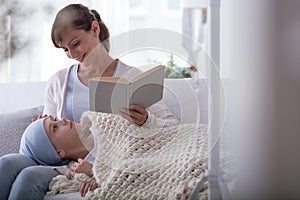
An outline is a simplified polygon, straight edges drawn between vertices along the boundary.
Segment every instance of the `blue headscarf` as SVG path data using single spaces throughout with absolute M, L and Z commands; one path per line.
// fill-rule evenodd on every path
M 47 118 L 43 118 L 35 121 L 30 124 L 26 129 L 23 134 L 21 139 L 20 150 L 20 154 L 26 155 L 30 157 L 39 164 L 42 165 L 50 165 L 54 166 L 66 164 L 66 162 L 61 159 L 58 155 L 55 149 L 49 139 L 44 127 L 44 120 Z

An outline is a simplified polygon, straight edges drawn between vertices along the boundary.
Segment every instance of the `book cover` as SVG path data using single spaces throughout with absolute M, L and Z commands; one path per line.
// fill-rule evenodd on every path
M 132 104 L 136 104 L 142 107 L 146 108 L 152 105 L 162 99 L 163 95 L 164 81 L 164 76 L 165 66 L 161 65 L 153 68 L 142 73 L 135 77 L 130 81 L 121 77 L 103 77 L 91 79 L 89 82 L 89 109 L 92 111 L 111 113 L 118 114 L 120 109 L 124 108 L 128 108 Z

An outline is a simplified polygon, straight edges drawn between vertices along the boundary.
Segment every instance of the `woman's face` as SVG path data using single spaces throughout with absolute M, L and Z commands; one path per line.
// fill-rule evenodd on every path
M 72 149 L 73 146 L 76 145 L 79 138 L 77 130 L 74 122 L 69 120 L 63 119 L 61 119 L 58 121 L 53 117 L 52 116 L 45 119 L 44 124 L 46 132 L 51 142 L 55 149 L 60 149 L 65 150 Z
M 87 56 L 100 42 L 99 37 L 100 29 L 99 24 L 95 21 L 93 21 L 91 30 L 87 32 L 88 31 L 77 29 L 71 28 L 67 28 L 63 33 L 62 37 L 62 41 L 59 44 L 60 47 L 63 48 L 69 58 L 76 60 L 81 63 L 82 63 Z

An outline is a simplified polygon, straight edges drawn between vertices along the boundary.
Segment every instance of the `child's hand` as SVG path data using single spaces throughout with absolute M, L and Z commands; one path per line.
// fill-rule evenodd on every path
M 79 157 L 78 162 L 74 162 L 70 167 L 70 175 L 73 176 L 76 174 L 74 173 L 84 173 L 90 177 L 92 177 L 93 176 L 92 171 L 93 164 L 92 164 L 87 161 L 80 158 Z
M 82 197 L 86 197 L 85 196 L 88 191 L 94 191 L 98 186 L 98 185 L 95 179 L 93 179 L 89 181 L 83 181 L 81 182 L 79 191 Z

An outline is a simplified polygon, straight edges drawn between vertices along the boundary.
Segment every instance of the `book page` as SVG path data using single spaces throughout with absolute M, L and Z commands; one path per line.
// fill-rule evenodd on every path
M 130 84 L 129 85 L 124 83 L 116 82 L 104 81 L 100 80 L 100 81 L 91 80 L 89 85 L 90 91 L 90 100 L 89 109 L 93 111 L 103 112 L 108 113 L 113 113 L 118 114 L 120 109 L 123 108 L 129 108 L 128 88 Z
M 164 74 L 165 66 L 157 66 L 139 75 L 135 78 L 131 82 L 123 78 L 119 77 L 104 77 L 91 79 L 89 82 L 89 92 L 90 110 L 94 111 L 118 114 L 120 109 L 124 108 L 128 108 L 132 104 L 136 104 L 142 107 L 146 108 L 152 105 L 162 99 L 164 86 Z
M 165 67 L 163 66 L 159 66 L 147 72 L 145 76 L 142 76 L 137 79 L 133 82 L 133 89 L 132 94 L 130 99 L 130 103 L 139 105 L 140 106 L 146 108 L 152 105 L 162 99 L 163 95 L 164 83 L 164 73 Z
M 161 71 L 161 68 L 165 68 L 166 67 L 162 65 L 158 65 L 160 66 L 157 66 L 146 71 L 140 74 L 133 78 L 132 82 L 136 81 L 146 76 L 147 76 L 152 73 L 155 73 L 156 71 Z M 160 73 L 162 72 L 158 72 Z M 163 72 L 164 74 L 164 71 Z
M 100 77 L 91 79 L 92 80 L 98 81 L 109 82 L 117 82 L 124 83 L 128 83 L 130 82 L 126 79 L 122 77 Z

